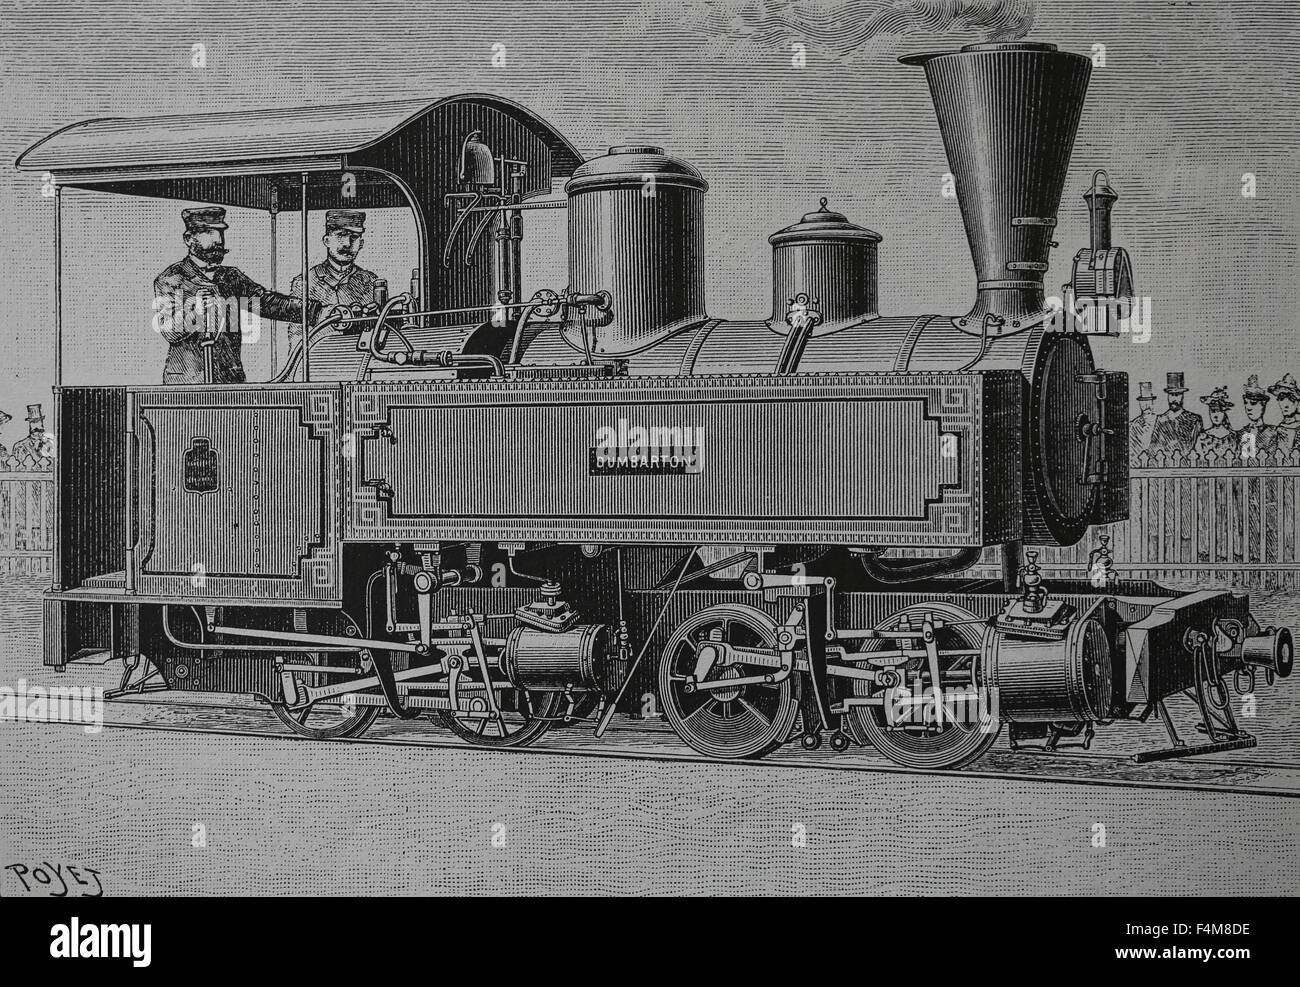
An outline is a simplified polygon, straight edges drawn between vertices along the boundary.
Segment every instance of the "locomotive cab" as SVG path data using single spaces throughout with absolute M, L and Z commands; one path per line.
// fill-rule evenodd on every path
M 57 132 L 25 152 L 18 166 L 52 173 L 55 184 L 57 271 L 56 514 L 52 589 L 47 599 L 47 663 L 59 666 L 77 656 L 108 649 L 124 657 L 140 653 L 140 606 L 146 601 L 221 601 L 289 608 L 343 606 L 343 471 L 356 436 L 345 429 L 345 388 L 384 390 L 386 380 L 452 380 L 476 363 L 489 371 L 508 331 L 504 316 L 518 286 L 522 222 L 513 207 L 545 194 L 581 160 L 567 141 L 521 107 L 494 97 L 463 98 L 241 114 L 92 121 Z M 217 332 L 238 325 L 246 385 L 198 382 L 161 385 L 166 346 L 145 296 L 156 273 L 183 251 L 176 216 L 183 206 L 218 206 L 227 211 L 230 261 L 260 283 L 284 293 L 319 260 L 320 218 L 329 209 L 365 210 L 370 218 L 363 264 L 374 266 L 383 283 L 372 305 L 311 324 L 260 319 L 240 297 L 221 300 Z M 103 258 L 89 258 L 61 234 L 66 224 L 121 216 L 128 210 L 137 220 L 121 223 L 119 269 L 102 285 Z M 86 327 L 108 320 L 120 327 L 89 348 Z M 499 164 L 495 186 L 487 169 L 458 168 L 474 157 Z M 193 311 L 204 330 L 211 330 L 212 305 Z M 365 333 L 384 309 L 387 325 Z

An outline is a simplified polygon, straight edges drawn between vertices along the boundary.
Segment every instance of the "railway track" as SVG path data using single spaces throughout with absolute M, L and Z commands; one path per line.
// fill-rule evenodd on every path
M 684 745 L 665 726 L 617 725 L 598 740 L 584 729 L 553 730 L 534 747 L 490 750 L 468 744 L 426 721 L 379 720 L 363 738 L 314 741 L 284 731 L 268 710 L 256 705 L 151 699 L 147 695 L 106 702 L 104 726 L 111 729 L 168 732 L 279 741 L 372 745 L 455 750 L 467 753 L 509 753 L 601 759 L 628 759 L 648 762 L 730 764 L 761 770 L 808 770 L 860 772 L 870 774 L 943 776 L 971 780 L 1051 782 L 1061 784 L 1291 798 L 1300 798 L 1300 765 L 1258 758 L 1201 758 L 1135 765 L 1127 755 L 1097 753 L 1068 749 L 1053 753 L 997 747 L 976 764 L 963 770 L 901 768 L 871 751 L 853 747 L 848 752 L 806 751 L 791 743 L 759 761 L 705 758 Z

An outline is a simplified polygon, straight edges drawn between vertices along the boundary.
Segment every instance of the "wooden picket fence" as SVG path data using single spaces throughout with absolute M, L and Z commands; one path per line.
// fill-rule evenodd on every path
M 1263 455 L 1244 460 L 1235 455 L 1207 456 L 1162 450 L 1136 454 L 1130 462 L 1130 508 L 1128 521 L 1095 528 L 1076 545 L 1063 548 L 1039 548 L 1039 562 L 1046 573 L 1081 578 L 1089 576 L 1089 555 L 1100 543 L 1100 534 L 1109 535 L 1113 568 L 1123 577 L 1193 583 L 1203 586 L 1244 586 L 1264 588 L 1300 588 L 1300 451 L 1285 454 Z M 979 568 L 981 574 L 996 574 L 997 552 L 986 552 Z
M 50 575 L 53 520 L 53 479 L 51 470 L 38 470 L 29 468 L 0 470 L 0 573 L 19 573 L 35 575 Z

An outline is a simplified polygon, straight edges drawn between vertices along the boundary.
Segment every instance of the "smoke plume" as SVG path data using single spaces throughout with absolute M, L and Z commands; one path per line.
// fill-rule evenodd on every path
M 769 0 L 704 0 L 691 4 L 675 0 L 673 19 L 686 24 L 715 41 L 743 41 L 769 50 L 785 50 L 795 39 L 836 58 L 847 58 L 874 39 L 923 35 L 933 37 L 964 35 L 970 41 L 1013 41 L 1024 37 L 1034 25 L 1036 0 Z

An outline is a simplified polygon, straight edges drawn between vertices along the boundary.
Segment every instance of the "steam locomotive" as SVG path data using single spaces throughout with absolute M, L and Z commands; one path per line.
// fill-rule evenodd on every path
M 1243 595 L 1206 591 L 1182 595 L 1116 577 L 1103 539 L 1087 580 L 1047 582 L 1035 549 L 1072 544 L 1128 512 L 1127 375 L 1098 368 L 1091 340 L 1120 333 L 1133 292 L 1132 261 L 1110 235 L 1115 192 L 1101 171 L 1086 192 L 1091 227 L 1058 303 L 1043 285 L 1091 61 L 1044 43 L 996 43 L 903 58 L 929 81 L 978 280 L 966 313 L 880 313 L 876 234 L 822 204 L 772 237 L 772 317 L 751 323 L 712 318 L 705 308 L 702 174 L 657 147 L 627 144 L 587 161 L 527 111 L 494 97 L 457 97 L 374 126 L 374 134 L 320 135 L 307 158 L 245 148 L 231 152 L 255 178 L 235 185 L 230 164 L 140 157 L 124 164 L 80 161 L 102 127 L 31 149 L 25 163 L 80 187 L 286 208 L 308 209 L 325 202 L 333 169 L 363 176 L 362 201 L 410 205 L 420 218 L 423 257 L 407 292 L 313 328 L 268 384 L 59 388 L 59 515 L 55 584 L 46 599 L 48 664 L 109 648 L 127 664 L 123 686 L 252 693 L 306 737 L 357 737 L 381 715 L 435 718 L 474 745 L 526 746 L 554 727 L 606 729 L 616 711 L 660 710 L 682 741 L 712 758 L 757 758 L 795 739 L 806 748 L 870 745 L 898 764 L 925 769 L 960 768 L 987 753 L 1006 723 L 1013 744 L 1092 737 L 1096 724 L 1160 717 L 1172 741 L 1146 760 L 1253 746 L 1227 701 L 1229 672 L 1245 690 L 1291 672 L 1291 632 L 1257 624 Z M 529 209 L 567 207 L 568 287 L 523 295 L 520 243 Z M 1165 703 L 1182 692 L 1197 702 L 1204 738 L 1179 741 Z M 997 553 L 1001 577 L 973 575 L 986 550 Z M 564 203 L 543 198 L 556 174 L 567 178 Z

